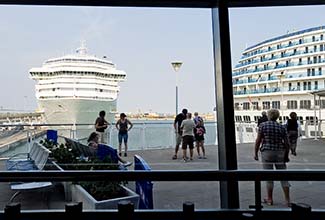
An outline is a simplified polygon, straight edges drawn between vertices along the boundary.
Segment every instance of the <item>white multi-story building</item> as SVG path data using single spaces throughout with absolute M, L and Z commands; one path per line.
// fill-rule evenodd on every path
M 325 26 L 321 26 L 287 34 L 267 40 L 245 49 L 239 62 L 232 71 L 233 83 L 235 118 L 235 122 L 243 122 L 256 121 L 261 115 L 261 111 L 273 108 L 279 109 L 281 114 L 280 121 L 283 115 L 285 120 L 292 111 L 296 112 L 301 122 L 308 121 L 312 123 L 315 117 L 314 107 L 317 111 L 316 120 L 319 115 L 319 109 L 321 109 L 320 113 L 325 116 L 325 101 L 318 98 L 314 99 L 312 92 L 321 90 L 325 88 Z

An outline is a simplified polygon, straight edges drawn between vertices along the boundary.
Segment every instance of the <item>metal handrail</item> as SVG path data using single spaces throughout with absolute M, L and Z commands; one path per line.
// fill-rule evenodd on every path
M 298 181 L 325 181 L 325 169 L 321 169 L 319 170 L 279 170 L 275 171 L 263 170 L 194 170 L 187 171 L 187 170 L 180 171 L 170 170 L 148 171 L 124 171 L 110 170 L 104 171 L 100 170 L 84 171 L 44 171 L 40 172 L 38 171 L 18 172 L 6 171 L 0 172 L 0 182 L 21 181 L 86 181 L 109 180 L 113 180 L 117 181 L 122 180 L 127 180 L 131 181 L 140 180 L 165 181 L 261 181 L 274 180 L 279 181 L 283 180 Z

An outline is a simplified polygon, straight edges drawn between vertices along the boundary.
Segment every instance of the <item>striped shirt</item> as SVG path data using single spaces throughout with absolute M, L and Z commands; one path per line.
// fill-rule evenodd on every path
M 281 125 L 275 121 L 268 121 L 261 124 L 258 131 L 262 138 L 262 146 L 260 150 L 262 151 L 267 150 L 277 151 L 281 150 L 285 150 L 285 143 L 287 143 L 287 132 L 284 126 Z

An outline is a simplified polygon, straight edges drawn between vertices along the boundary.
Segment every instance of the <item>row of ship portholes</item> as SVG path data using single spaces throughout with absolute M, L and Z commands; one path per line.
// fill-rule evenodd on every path
M 254 120 L 252 122 L 251 118 L 252 117 L 247 115 L 241 116 L 237 116 L 239 115 L 235 116 L 235 122 L 244 123 L 257 123 L 259 118 L 261 118 L 261 116 L 254 116 Z M 306 116 L 304 119 L 302 116 L 298 116 L 298 119 L 301 125 L 302 125 L 307 122 L 309 126 L 310 125 L 314 125 L 314 116 Z M 284 117 L 284 121 L 288 120 L 289 118 L 290 117 L 286 116 Z M 282 116 L 280 116 L 279 119 L 280 122 L 282 122 Z M 318 124 L 318 117 L 316 117 L 316 124 Z

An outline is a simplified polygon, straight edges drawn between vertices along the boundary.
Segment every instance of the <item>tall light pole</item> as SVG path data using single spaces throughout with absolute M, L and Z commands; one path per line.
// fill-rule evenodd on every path
M 282 119 L 282 125 L 284 122 L 284 115 L 283 111 L 284 107 L 283 92 L 284 88 L 283 87 L 283 79 L 285 76 L 284 72 L 281 72 L 281 74 L 277 74 L 278 79 L 279 77 L 280 83 L 281 89 L 280 87 L 281 95 L 281 102 L 280 106 Z
M 171 64 L 173 68 L 176 73 L 176 116 L 178 113 L 178 76 L 177 72 L 178 72 L 183 63 L 180 61 L 174 61 L 176 62 L 172 62 Z

